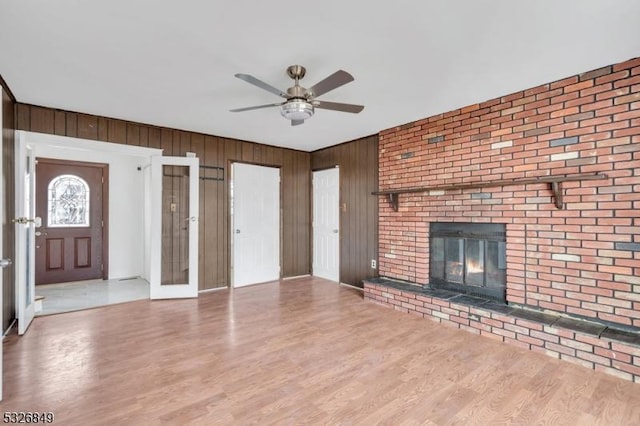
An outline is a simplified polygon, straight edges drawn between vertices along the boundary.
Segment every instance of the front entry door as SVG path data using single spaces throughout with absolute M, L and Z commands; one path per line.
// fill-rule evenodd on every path
M 104 224 L 104 214 L 108 180 L 108 165 L 104 164 L 44 159 L 38 159 L 36 167 L 36 215 L 42 219 L 42 226 L 36 231 L 36 284 L 43 284 L 107 278 L 104 244 L 106 238 Z
M 280 278 L 280 169 L 239 163 L 234 163 L 232 168 L 233 190 L 232 196 L 233 234 L 233 286 L 238 287 L 246 285 L 277 280 Z

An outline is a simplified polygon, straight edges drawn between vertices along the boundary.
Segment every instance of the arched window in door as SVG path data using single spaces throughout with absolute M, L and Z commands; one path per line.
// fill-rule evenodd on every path
M 47 205 L 48 219 L 47 223 L 49 227 L 86 227 L 90 226 L 89 217 L 90 193 L 89 186 L 85 180 L 78 176 L 68 174 L 64 174 L 56 177 L 49 182 L 48 189 L 48 207 Z

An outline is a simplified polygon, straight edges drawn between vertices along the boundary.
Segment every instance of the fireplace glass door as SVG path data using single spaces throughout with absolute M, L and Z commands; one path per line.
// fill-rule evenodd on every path
M 442 288 L 468 294 L 483 296 L 499 301 L 505 301 L 506 260 L 505 225 L 460 223 L 432 223 L 430 234 L 430 286 L 437 288 Z

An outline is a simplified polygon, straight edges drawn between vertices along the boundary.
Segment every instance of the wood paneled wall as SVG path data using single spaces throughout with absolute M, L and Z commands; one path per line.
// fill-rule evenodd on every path
M 378 197 L 370 194 L 378 188 L 378 136 L 374 135 L 346 143 L 312 152 L 311 157 L 312 170 L 320 170 L 338 166 L 340 170 L 340 201 L 341 207 L 340 230 L 340 278 L 341 282 L 359 287 L 363 287 L 362 280 L 376 276 L 377 270 L 371 268 L 371 259 L 378 260 L 377 254 L 378 232 Z
M 229 165 L 235 161 L 280 167 L 282 180 L 282 277 L 310 274 L 310 153 L 190 132 L 159 127 L 96 116 L 18 103 L 16 108 L 18 129 L 22 130 L 102 141 L 164 149 L 165 155 L 183 156 L 188 151 L 197 153 L 201 165 L 224 168 L 218 175 L 222 180 L 200 179 L 200 289 L 210 289 L 228 286 L 229 280 L 230 227 L 229 222 Z M 214 170 L 201 169 L 201 177 L 215 175 Z
M 4 199 L 0 200 L 5 211 L 5 220 L 0 226 L 3 226 L 3 236 L 1 244 L 3 244 L 3 257 L 15 260 L 15 228 L 11 221 L 14 216 L 15 208 L 15 164 L 14 153 L 15 131 L 14 102 L 9 92 L 0 83 L 0 99 L 3 104 L 2 137 L 3 141 L 2 148 L 2 160 L 3 164 L 1 182 L 4 186 Z M 6 331 L 15 317 L 15 293 L 14 289 L 15 275 L 14 265 L 0 270 L 3 276 L 3 288 L 0 289 L 3 293 L 3 302 L 2 331 Z

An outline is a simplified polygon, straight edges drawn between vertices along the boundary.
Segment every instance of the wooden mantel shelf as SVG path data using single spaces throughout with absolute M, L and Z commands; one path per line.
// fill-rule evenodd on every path
M 565 182 L 571 182 L 587 180 L 601 180 L 608 179 L 607 174 L 597 173 L 592 174 L 577 174 L 557 176 L 490 181 L 484 182 L 466 183 L 429 187 L 415 187 L 391 189 L 371 192 L 374 195 L 386 195 L 393 207 L 394 211 L 398 211 L 399 198 L 399 194 L 420 193 L 435 191 L 460 190 L 482 188 L 511 186 L 512 185 L 522 185 L 548 183 L 555 199 L 555 206 L 559 209 L 564 209 L 563 192 L 562 184 Z

